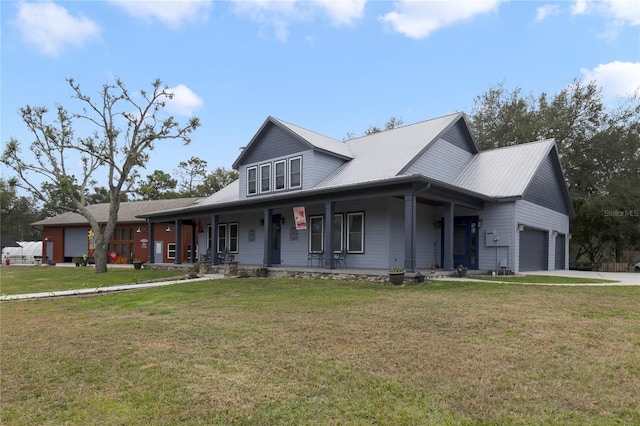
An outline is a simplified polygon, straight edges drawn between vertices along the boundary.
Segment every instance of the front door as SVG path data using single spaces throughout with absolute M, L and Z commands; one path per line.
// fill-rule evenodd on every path
M 281 234 L 281 215 L 277 214 L 272 216 L 271 231 L 271 240 L 270 244 L 271 252 L 271 264 L 281 264 L 281 246 L 280 242 Z
M 460 216 L 454 218 L 453 249 L 453 267 L 457 268 L 460 264 L 469 269 L 478 269 L 478 229 L 477 231 L 478 216 Z M 442 247 L 444 247 L 444 218 L 442 219 L 441 233 Z M 444 253 L 442 253 L 441 262 L 444 263 Z
M 157 263 L 163 263 L 164 259 L 163 258 L 163 241 L 155 241 L 154 256 L 154 262 Z

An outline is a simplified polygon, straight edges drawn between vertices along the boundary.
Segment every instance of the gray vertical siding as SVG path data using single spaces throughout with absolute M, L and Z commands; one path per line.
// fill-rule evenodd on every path
M 523 199 L 558 212 L 566 214 L 568 213 L 563 195 L 560 189 L 564 184 L 561 174 L 550 155 L 545 158 L 532 180 L 524 194 Z
M 464 120 L 460 119 L 442 136 L 442 138 L 458 148 L 466 151 L 470 153 L 475 153 L 476 151 L 468 128 L 466 125 Z
M 294 153 L 309 149 L 309 146 L 303 143 L 298 139 L 272 123 L 268 123 L 260 140 L 254 142 L 249 151 L 243 159 L 243 164 L 248 164 L 271 161 L 274 158 L 288 156 Z

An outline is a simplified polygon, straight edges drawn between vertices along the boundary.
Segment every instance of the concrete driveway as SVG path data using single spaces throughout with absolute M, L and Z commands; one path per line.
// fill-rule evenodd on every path
M 555 270 L 553 271 L 529 271 L 522 274 L 529 275 L 542 275 L 563 276 L 575 278 L 603 279 L 617 281 L 616 283 L 588 284 L 589 285 L 623 285 L 627 286 L 631 285 L 640 286 L 640 273 L 626 272 L 603 272 L 589 271 L 567 270 Z

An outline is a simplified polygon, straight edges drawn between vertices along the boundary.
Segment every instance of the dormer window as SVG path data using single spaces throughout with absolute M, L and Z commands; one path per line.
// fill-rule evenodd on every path
M 247 194 L 249 195 L 253 195 L 257 193 L 257 168 L 255 167 L 251 167 L 247 169 Z
M 271 191 L 271 164 L 265 164 L 260 166 L 260 177 L 261 175 L 260 182 L 261 182 L 260 191 L 262 193 Z
M 301 166 L 302 158 L 300 157 L 296 157 L 289 160 L 289 188 L 301 188 L 301 172 L 302 168 Z
M 285 189 L 286 169 L 286 160 L 275 162 L 274 166 L 275 168 L 274 188 L 276 191 Z
M 295 156 L 297 157 L 275 159 L 271 162 L 260 163 L 246 167 L 246 196 L 252 196 L 260 194 L 264 194 L 273 193 L 277 191 L 283 191 L 302 188 L 302 156 Z

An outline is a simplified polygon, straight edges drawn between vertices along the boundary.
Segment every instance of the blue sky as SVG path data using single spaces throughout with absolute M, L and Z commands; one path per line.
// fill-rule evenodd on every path
M 508 1 L 492 0 L 448 1 L 261 1 L 71 1 L 1 1 L 1 139 L 3 144 L 13 136 L 27 145 L 31 139 L 17 112 L 21 106 L 62 104 L 73 111 L 76 106 L 65 78 L 73 78 L 89 93 L 97 93 L 101 86 L 120 76 L 130 90 L 149 89 L 152 81 L 158 77 L 177 94 L 169 110 L 182 124 L 193 114 L 203 122 L 187 148 L 175 142 L 158 146 L 143 176 L 157 169 L 170 172 L 194 155 L 207 161 L 210 168 L 229 167 L 269 115 L 340 140 L 350 132 L 360 136 L 369 125 L 381 126 L 393 115 L 408 124 L 460 111 L 470 113 L 475 97 L 501 82 L 509 89 L 521 87 L 524 93 L 556 93 L 576 79 L 597 81 L 609 103 L 640 88 L 640 2 L 627 0 L 587 1 Z

